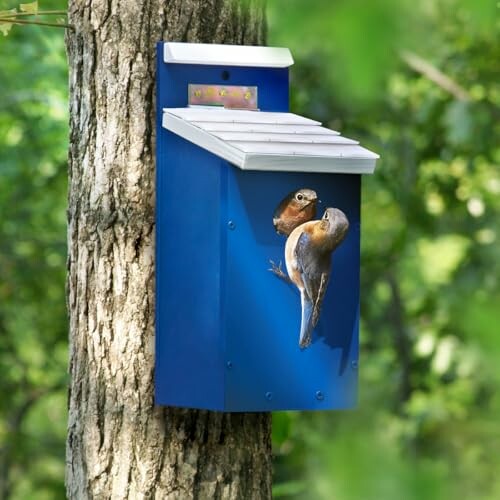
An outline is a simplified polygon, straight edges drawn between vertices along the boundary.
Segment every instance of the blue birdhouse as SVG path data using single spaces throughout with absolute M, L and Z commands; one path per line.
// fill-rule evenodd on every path
M 156 404 L 231 412 L 252 411 L 347 409 L 356 404 L 358 353 L 360 245 L 360 175 L 374 172 L 377 155 L 313 120 L 289 112 L 289 67 L 294 63 L 288 49 L 260 47 L 170 43 L 158 43 L 157 64 L 156 366 L 155 375 Z

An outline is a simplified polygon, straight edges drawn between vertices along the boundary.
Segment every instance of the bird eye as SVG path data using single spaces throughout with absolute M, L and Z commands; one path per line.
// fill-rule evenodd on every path
M 303 195 L 299 193 L 296 197 L 298 201 L 302 201 L 304 197 Z

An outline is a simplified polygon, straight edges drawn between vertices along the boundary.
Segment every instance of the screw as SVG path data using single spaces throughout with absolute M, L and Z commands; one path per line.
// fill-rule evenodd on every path
M 236 226 L 235 222 L 231 220 L 229 221 L 228 222 L 228 227 L 230 230 L 234 230 Z
M 351 366 L 353 370 L 357 370 L 358 366 L 358 361 L 356 360 L 354 360 L 351 362 Z
M 324 400 L 324 393 L 323 395 L 322 391 L 317 391 L 315 395 L 316 399 L 320 401 Z
M 231 361 L 227 361 L 226 365 L 228 369 L 231 369 L 233 367 L 233 363 Z
M 272 392 L 266 392 L 265 396 L 267 400 L 272 400 L 273 395 Z

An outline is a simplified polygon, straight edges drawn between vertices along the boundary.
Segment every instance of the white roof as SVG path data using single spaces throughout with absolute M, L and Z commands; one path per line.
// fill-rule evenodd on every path
M 164 44 L 164 62 L 169 63 L 213 65 L 268 67 L 284 68 L 293 65 L 293 59 L 290 50 L 286 48 L 255 46 L 224 45 L 168 42 Z
M 343 137 L 338 132 L 322 127 L 321 123 L 292 113 L 267 112 L 213 108 L 164 108 L 163 127 L 215 154 L 244 170 L 253 170 L 340 173 L 373 173 L 378 155 L 360 146 L 357 141 Z

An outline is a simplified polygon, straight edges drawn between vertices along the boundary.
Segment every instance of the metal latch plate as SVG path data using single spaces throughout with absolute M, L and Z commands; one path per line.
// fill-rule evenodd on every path
M 258 90 L 256 86 L 242 86 L 220 85 L 196 84 L 188 84 L 188 91 L 189 95 L 188 100 L 189 105 L 216 106 L 232 109 L 239 109 L 258 110 Z

